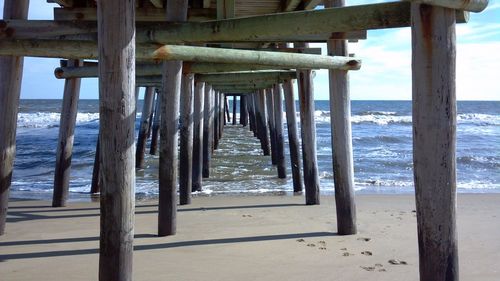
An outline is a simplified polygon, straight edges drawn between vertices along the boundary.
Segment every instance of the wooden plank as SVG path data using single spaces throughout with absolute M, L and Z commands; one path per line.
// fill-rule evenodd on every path
M 178 155 L 177 151 L 178 145 L 178 132 L 179 104 L 181 85 L 182 61 L 163 62 L 163 73 L 161 97 L 162 102 L 160 108 L 161 113 L 160 122 L 160 149 L 159 172 L 159 205 L 158 228 L 158 236 L 164 236 L 176 234 L 176 229 L 177 195 L 176 191 L 178 183 Z M 188 0 L 181 1 L 167 1 L 166 12 L 166 21 L 179 22 L 187 20 Z
M 154 114 L 152 127 L 152 131 L 150 149 L 150 153 L 151 155 L 155 155 L 157 154 L 158 146 L 157 148 L 158 142 L 159 131 L 160 123 L 160 117 L 161 113 L 160 111 L 161 101 L 160 99 L 161 95 L 157 93 L 157 96 L 155 104 Z
M 273 118 L 275 119 L 274 123 L 275 129 L 276 153 L 276 161 L 278 176 L 278 178 L 285 179 L 286 177 L 286 169 L 284 144 L 283 127 L 283 96 L 282 89 L 280 84 L 276 84 L 274 88 L 273 96 L 274 100 L 274 114 Z
M 213 143 L 213 137 L 214 115 L 214 94 L 211 85 L 205 82 L 204 105 L 203 128 L 203 160 L 202 177 L 207 179 L 210 175 L 210 165 Z
M 187 73 L 188 74 L 183 74 L 180 101 L 180 116 L 179 120 L 180 126 L 180 135 L 179 142 L 180 140 L 179 169 L 179 193 L 180 197 L 179 202 L 180 205 L 187 205 L 191 203 L 192 180 L 193 168 L 193 107 L 194 75 Z
M 96 8 L 54 8 L 54 20 L 59 21 L 96 21 L 97 17 Z M 136 10 L 136 22 L 152 22 L 165 21 L 165 9 L 149 8 L 140 8 Z M 206 21 L 216 19 L 216 9 L 201 9 L 191 8 L 188 12 L 188 21 L 197 22 Z
M 147 87 L 144 96 L 144 100 L 140 124 L 139 132 L 137 140 L 136 151 L 136 169 L 143 169 L 145 166 L 145 162 L 144 158 L 147 141 L 147 133 L 149 126 L 152 121 L 150 117 L 153 110 L 153 106 L 155 91 L 154 87 Z
M 16 138 L 17 120 L 24 59 L 21 57 L 0 57 L 0 76 L 2 80 L 0 84 L 0 121 L 0 159 L 0 236 L 4 234 L 7 214 L 9 195 L 13 170 L 16 146 Z M 4 0 L 3 19 L 26 19 L 28 14 L 29 0 Z
M 303 183 L 301 173 L 300 153 L 296 114 L 294 94 L 294 89 L 293 85 L 292 80 L 286 80 L 283 84 L 284 96 L 286 107 L 287 129 L 289 141 L 290 158 L 292 174 L 293 184 L 294 193 L 298 193 L 302 192 L 303 188 Z
M 99 8 L 99 53 L 104 55 L 100 57 L 99 72 L 100 128 L 100 149 L 101 161 L 100 232 L 99 280 L 104 281 L 132 280 L 133 243 L 134 235 L 135 183 L 135 141 L 134 137 L 135 121 L 135 67 L 133 63 L 128 63 L 135 61 L 135 30 L 134 5 L 132 1 L 110 0 L 100 2 Z
M 204 104 L 205 100 L 205 83 L 196 81 L 195 83 L 194 106 L 194 110 L 193 117 L 194 121 L 193 154 L 193 180 L 192 191 L 201 191 L 202 187 L 203 168 L 204 138 L 204 130 L 205 108 Z
M 349 88 L 349 79 L 347 71 L 341 71 L 331 70 L 329 73 L 329 89 L 331 120 L 331 127 L 333 168 L 335 187 L 336 215 L 337 215 L 337 232 L 341 235 L 347 235 L 356 234 L 357 230 L 356 221 L 356 207 L 354 197 L 354 175 L 353 160 L 351 119 L 351 104 Z M 334 56 L 341 55 L 349 55 L 347 41 L 343 40 L 330 40 L 327 45 L 328 55 Z M 341 6 L 345 5 L 345 0 L 325 0 L 325 7 L 336 6 Z
M 260 71 L 258 72 L 244 72 L 234 73 L 212 74 L 200 74 L 195 76 L 197 80 L 211 83 L 224 82 L 228 81 L 233 82 L 241 81 L 248 82 L 249 85 L 252 81 L 263 80 L 268 80 L 281 81 L 287 79 L 296 79 L 296 71 Z
M 57 146 L 55 171 L 54 176 L 54 187 L 52 205 L 54 207 L 61 207 L 66 206 L 69 190 L 70 177 L 72 154 L 74 138 L 74 132 L 76 124 L 78 102 L 80 92 L 81 78 L 74 78 L 72 79 L 66 79 L 64 89 L 63 97 Z M 82 61 L 76 60 L 68 62 L 70 67 L 77 67 L 83 65 Z
M 314 98 L 313 75 L 311 70 L 298 70 L 298 86 L 300 109 L 301 130 L 302 146 L 304 178 L 304 182 L 306 199 L 306 205 L 315 205 L 320 203 L 319 192 L 319 179 L 316 149 L 316 127 L 314 117 L 315 108 L 314 103 Z
M 456 92 L 456 53 L 455 12 L 450 9 L 425 5 L 412 4 L 412 68 L 413 130 L 413 165 L 415 186 L 419 253 L 420 280 L 446 280 L 455 281 L 459 280 L 456 222 L 456 127 L 457 123 Z

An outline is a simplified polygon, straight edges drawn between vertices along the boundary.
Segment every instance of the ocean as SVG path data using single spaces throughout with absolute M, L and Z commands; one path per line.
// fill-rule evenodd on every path
M 413 193 L 411 101 L 352 101 L 352 125 L 355 177 L 355 189 L 357 193 Z M 211 196 L 219 194 L 265 195 L 272 194 L 293 194 L 286 129 L 284 124 L 288 179 L 278 179 L 276 169 L 271 164 L 271 159 L 262 155 L 258 141 L 246 127 L 227 125 L 220 147 L 213 156 L 211 178 L 203 181 L 203 191 L 197 196 Z M 19 113 L 17 135 L 17 148 L 11 192 L 11 198 L 50 199 L 52 194 L 61 100 L 21 100 Z M 500 101 L 458 101 L 457 154 L 458 193 L 500 193 Z M 98 100 L 81 100 L 79 104 L 72 162 L 70 189 L 70 200 L 89 200 L 91 177 L 99 125 Z M 317 151 L 321 194 L 332 194 L 334 190 L 331 149 L 329 101 L 316 101 Z M 158 156 L 146 155 L 146 169 L 137 171 L 136 190 L 137 198 L 154 198 L 157 194 Z M 140 112 L 137 113 L 136 130 L 139 126 Z M 142 107 L 142 101 L 138 101 L 138 112 Z

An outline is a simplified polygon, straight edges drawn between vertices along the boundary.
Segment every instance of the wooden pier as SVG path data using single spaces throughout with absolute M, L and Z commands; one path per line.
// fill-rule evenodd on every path
M 357 234 L 349 81 L 349 72 L 362 68 L 361 59 L 349 56 L 347 41 L 369 40 L 366 31 L 409 26 L 412 32 L 412 47 L 414 167 L 421 280 L 459 280 L 456 222 L 456 163 L 455 24 L 468 21 L 468 12 L 479 12 L 486 8 L 488 0 L 413 0 L 354 6 L 348 6 L 344 0 L 304 1 L 225 0 L 207 1 L 109 0 L 105 1 L 49 0 L 60 5 L 54 11 L 54 20 L 27 20 L 29 0 L 4 0 L 4 13 L 0 25 L 0 186 L 0 236 L 6 231 L 6 219 L 15 151 L 16 127 L 24 56 L 65 59 L 55 69 L 55 79 L 65 79 L 65 84 L 54 180 L 53 207 L 67 206 L 74 131 L 81 78 L 99 77 L 100 132 L 97 142 L 92 192 L 100 192 L 100 235 L 99 280 L 132 280 L 135 194 L 135 170 L 143 168 L 147 142 L 151 138 L 150 154 L 159 154 L 158 236 L 175 235 L 177 227 L 177 204 L 191 204 L 191 192 L 203 190 L 203 178 L 210 178 L 211 156 L 218 147 L 226 126 L 237 126 L 253 132 L 260 142 L 263 155 L 269 156 L 279 178 L 287 179 L 283 125 L 283 101 L 285 105 L 293 191 L 299 194 L 304 190 L 306 205 L 320 205 L 320 187 L 316 150 L 316 127 L 314 119 L 314 69 L 329 69 L 330 106 L 337 231 L 339 235 Z M 136 105 L 139 87 L 146 87 L 139 134 L 135 140 Z M 295 102 L 297 96 L 299 100 L 301 145 L 298 136 Z M 310 42 L 327 43 L 327 54 L 321 54 L 321 49 L 308 47 Z M 229 96 L 233 100 L 232 117 L 228 102 Z M 238 103 L 240 119 L 236 119 Z

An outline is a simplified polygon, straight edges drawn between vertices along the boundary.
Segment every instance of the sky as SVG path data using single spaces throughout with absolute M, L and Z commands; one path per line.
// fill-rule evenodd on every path
M 368 39 L 349 44 L 349 51 L 362 60 L 362 66 L 360 71 L 350 71 L 350 86 L 351 100 L 411 100 L 411 28 L 399 28 L 373 31 L 368 31 Z M 500 83 L 499 79 L 500 67 L 500 0 L 490 0 L 488 8 L 481 13 L 477 14 L 472 13 L 468 24 L 457 24 L 457 100 L 500 100 Z M 22 99 L 62 99 L 64 80 L 57 80 L 52 73 L 59 64 L 59 59 L 25 58 L 25 63 L 21 95 Z M 29 19 L 52 19 L 54 4 L 49 4 L 44 0 L 32 0 L 30 6 Z M 326 70 L 318 70 L 314 79 L 315 99 L 320 100 L 328 100 L 328 76 Z M 98 95 L 98 86 L 97 79 L 83 79 L 80 99 L 96 99 Z M 387 1 L 347 0 L 348 5 L 356 5 Z M 321 47 L 326 55 L 326 47 L 322 44 L 312 44 L 311 47 Z M 3 1 L 0 1 L 0 11 L 3 11 Z

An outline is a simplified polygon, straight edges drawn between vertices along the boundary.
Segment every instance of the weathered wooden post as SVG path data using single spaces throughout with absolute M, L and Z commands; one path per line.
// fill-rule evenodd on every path
M 214 108 L 214 102 L 212 86 L 205 82 L 204 96 L 203 125 L 203 163 L 202 174 L 203 178 L 208 178 L 210 174 L 210 163 L 212 151 L 213 143 L 213 130 Z
M 97 9 L 98 15 L 99 74 L 100 125 L 101 185 L 100 207 L 101 211 L 100 222 L 100 241 L 99 280 L 114 281 L 132 280 L 132 267 L 134 228 L 135 190 L 135 146 L 134 133 L 135 111 L 135 1 L 108 0 L 99 2 Z
M 351 112 L 348 71 L 344 70 L 329 70 L 329 84 L 331 123 L 331 129 L 333 168 L 335 187 L 336 215 L 337 215 L 337 232 L 341 235 L 345 235 L 356 234 L 357 230 L 356 223 L 356 208 L 354 196 L 354 177 L 351 122 L 350 118 Z M 328 56 L 348 56 L 348 46 L 346 40 L 328 40 L 327 45 Z M 328 0 L 324 2 L 325 7 L 336 7 L 345 6 L 345 0 Z
M 160 109 L 161 114 L 160 121 L 160 149 L 159 172 L 159 205 L 158 228 L 158 236 L 164 236 L 176 234 L 176 227 L 177 195 L 176 191 L 178 181 L 177 177 L 178 173 L 178 134 L 179 112 L 179 105 L 182 70 L 182 61 L 168 61 L 163 63 L 162 86 L 163 84 L 160 101 L 162 101 Z M 187 17 L 188 0 L 166 2 L 166 20 L 170 22 L 179 22 L 186 21 Z
M 194 125 L 193 134 L 193 151 L 192 174 L 192 191 L 201 191 L 202 187 L 203 154 L 203 147 L 204 133 L 203 129 L 204 119 L 204 104 L 205 83 L 197 81 L 195 83 L 195 88 L 193 108 L 193 121 Z
M 283 126 L 283 99 L 282 88 L 280 84 L 276 84 L 274 87 L 274 112 L 276 140 L 276 151 L 277 149 L 276 158 L 277 164 L 278 178 L 286 178 L 286 166 L 284 145 Z
M 240 97 L 240 124 L 244 127 L 246 127 L 248 124 L 248 118 L 247 99 L 247 95 L 243 95 L 241 96 Z
M 303 188 L 303 183 L 301 175 L 300 155 L 299 144 L 296 115 L 294 93 L 293 83 L 292 80 L 285 80 L 283 84 L 286 108 L 287 126 L 289 142 L 290 156 L 294 193 L 302 192 Z
M 224 125 L 226 125 L 226 123 L 230 123 L 231 122 L 231 118 L 229 110 L 229 104 L 228 99 L 226 95 L 224 95 L 224 111 L 226 114 L 226 119 L 224 119 L 225 121 L 224 120 Z
M 213 137 L 213 149 L 212 151 L 217 149 L 218 148 L 219 138 L 219 126 L 221 125 L 220 120 L 220 97 L 221 93 L 219 91 L 215 91 L 213 96 L 214 100 L 214 116 Z
M 237 101 L 237 96 L 235 95 L 233 95 L 233 110 L 232 121 L 232 125 L 236 125 L 237 124 L 236 117 L 237 105 L 236 107 Z M 240 117 L 241 119 L 241 114 Z
M 90 192 L 91 194 L 95 194 L 100 192 L 100 146 L 99 135 L 96 142 L 96 148 L 95 152 L 94 163 L 92 173 L 91 187 Z
M 320 203 L 319 190 L 319 180 L 316 150 L 316 129 L 314 117 L 315 108 L 314 101 L 314 92 L 312 70 L 298 70 L 298 87 L 300 106 L 301 132 L 302 142 L 303 163 L 305 192 L 307 205 L 314 205 Z M 308 44 L 295 44 L 295 47 L 308 47 Z
M 258 129 L 257 130 L 264 156 L 270 155 L 269 131 L 268 130 L 267 123 L 266 100 L 266 90 L 259 90 L 256 96 L 256 107 L 257 112 L 256 113 L 257 125 Z
M 277 155 L 276 138 L 274 110 L 274 89 L 272 88 L 268 88 L 270 89 L 266 89 L 266 100 L 267 122 L 269 130 L 269 134 L 271 149 L 271 161 L 273 165 L 277 165 Z
M 158 138 L 160 123 L 160 118 L 161 114 L 160 110 L 161 102 L 161 94 L 157 91 L 155 105 L 154 114 L 152 124 L 151 142 L 150 145 L 150 154 L 155 156 L 157 152 Z
M 180 205 L 186 205 L 191 203 L 192 180 L 193 162 L 193 97 L 194 75 L 189 73 L 182 76 L 182 83 L 180 101 L 180 139 L 179 176 L 179 193 L 180 197 L 179 201 Z
M 459 280 L 456 226 L 456 115 L 456 100 L 455 85 L 456 65 L 455 10 L 418 4 L 412 4 L 411 10 L 412 18 L 412 58 L 413 126 L 413 156 L 419 250 L 420 281 Z
M 2 80 L 0 84 L 0 180 L 0 235 L 4 235 L 8 204 L 13 168 L 14 156 L 15 158 L 17 120 L 23 67 L 23 57 L 4 57 L 0 56 L 0 76 Z M 4 0 L 3 19 L 26 19 L 28 14 L 29 0 Z
M 253 93 L 248 97 L 250 98 L 249 101 L 250 101 L 249 106 L 250 127 L 251 131 L 252 130 L 254 137 L 258 137 L 257 131 L 256 110 L 256 102 L 255 93 Z
M 226 124 L 225 111 L 226 113 L 226 98 L 224 93 L 220 92 L 219 99 L 220 97 L 219 106 L 220 104 L 219 114 L 220 112 L 219 121 L 219 125 L 218 130 L 219 128 L 218 137 L 219 142 L 222 137 L 224 128 L 224 127 Z
M 55 171 L 54 178 L 54 188 L 52 206 L 55 207 L 61 207 L 66 205 L 69 189 L 71 163 L 74 137 L 74 131 L 76 124 L 78 101 L 80 92 L 81 78 L 72 78 L 70 79 L 66 79 L 64 88 L 63 101 L 61 112 L 58 141 Z M 83 66 L 83 61 L 77 60 L 69 60 L 67 63 L 69 67 Z
M 151 122 L 151 113 L 153 108 L 153 104 L 155 91 L 154 87 L 147 87 L 144 96 L 144 101 L 140 123 L 140 126 L 137 140 L 136 155 L 136 168 L 140 169 L 144 168 L 145 161 L 144 159 L 147 140 L 147 131 Z

